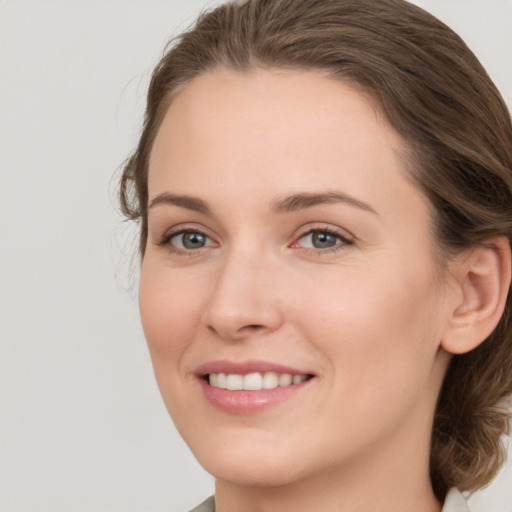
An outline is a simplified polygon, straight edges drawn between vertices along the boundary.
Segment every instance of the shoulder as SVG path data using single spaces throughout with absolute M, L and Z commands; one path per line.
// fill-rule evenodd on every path
M 190 511 L 191 512 L 215 512 L 215 503 L 214 498 L 215 497 L 211 496 L 197 507 Z
M 471 512 L 464 497 L 456 488 L 451 488 L 446 497 L 442 512 Z

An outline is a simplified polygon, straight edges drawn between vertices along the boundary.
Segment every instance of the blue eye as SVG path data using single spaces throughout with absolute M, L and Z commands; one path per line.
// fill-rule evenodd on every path
M 206 235 L 197 231 L 183 231 L 166 236 L 163 241 L 162 245 L 170 245 L 174 248 L 180 250 L 185 250 L 187 251 L 200 249 L 214 245 L 213 241 Z
M 205 246 L 207 237 L 199 233 L 193 232 L 186 232 L 176 236 L 171 239 L 176 243 L 186 249 L 196 249 L 201 248 Z
M 314 247 L 319 249 L 330 248 L 337 245 L 339 237 L 330 233 L 324 232 L 314 232 L 309 235 L 311 243 Z
M 351 243 L 349 240 L 337 233 L 330 230 L 322 229 L 314 229 L 304 234 L 299 240 L 299 245 L 300 247 L 323 250 L 335 249 Z

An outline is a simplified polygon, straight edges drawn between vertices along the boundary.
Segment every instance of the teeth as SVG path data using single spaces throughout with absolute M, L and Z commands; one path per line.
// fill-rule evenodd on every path
M 242 375 L 232 374 L 228 374 L 226 380 L 226 389 L 231 390 L 242 390 L 243 388 L 243 377 Z
M 210 385 L 214 387 L 231 390 L 252 390 L 273 389 L 279 387 L 299 384 L 309 378 L 305 375 L 293 375 L 288 373 L 264 372 L 266 373 L 254 372 L 247 375 L 219 373 L 210 373 L 208 377 Z
M 263 379 L 262 375 L 259 373 L 253 373 L 243 376 L 243 390 L 258 390 L 262 389 L 262 385 Z
M 262 385 L 263 389 L 273 389 L 277 387 L 278 387 L 278 377 L 277 373 L 273 372 L 266 372 L 263 377 L 263 381 Z
M 291 374 L 280 374 L 278 380 L 279 386 L 287 386 L 292 384 L 293 378 Z
M 305 380 L 306 380 L 307 377 L 304 375 L 294 375 L 292 381 L 293 384 L 299 384 Z
M 224 388 L 224 390 L 227 386 L 227 377 L 225 373 L 218 373 L 217 375 L 218 382 L 217 380 L 218 387 Z
M 218 382 L 219 378 L 219 374 L 215 374 L 213 373 L 209 375 L 209 382 L 211 386 L 216 387 L 220 387 Z

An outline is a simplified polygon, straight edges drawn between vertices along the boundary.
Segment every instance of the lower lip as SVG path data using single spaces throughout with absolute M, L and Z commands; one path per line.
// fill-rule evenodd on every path
M 254 391 L 239 390 L 235 391 L 219 388 L 209 385 L 205 379 L 201 378 L 200 383 L 206 399 L 214 406 L 222 411 L 240 415 L 257 413 L 292 398 L 310 386 L 314 378 L 308 380 L 298 384 Z

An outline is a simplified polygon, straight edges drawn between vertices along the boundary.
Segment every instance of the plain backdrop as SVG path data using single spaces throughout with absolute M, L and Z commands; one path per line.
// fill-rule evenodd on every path
M 0 512 L 86 511 L 125 512 L 186 511 L 213 491 L 213 479 L 199 467 L 174 429 L 158 394 L 139 322 L 136 295 L 135 229 L 122 221 L 115 208 L 115 172 L 137 142 L 149 74 L 170 35 L 186 28 L 207 2 L 199 0 L 0 0 L 0 338 Z M 418 3 L 455 27 L 483 62 L 509 102 L 512 98 L 512 3 L 508 0 L 425 0 Z M 510 462 L 490 488 L 470 499 L 475 512 L 512 512 L 512 471 Z

